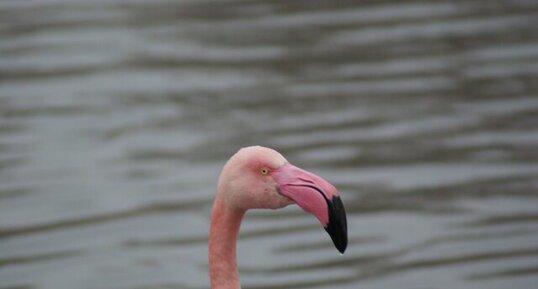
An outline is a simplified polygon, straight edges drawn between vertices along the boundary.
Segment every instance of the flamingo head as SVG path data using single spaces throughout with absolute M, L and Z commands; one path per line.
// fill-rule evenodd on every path
M 247 210 L 253 208 L 263 208 L 278 209 L 294 203 L 307 212 L 313 214 L 328 233 L 337 249 L 343 254 L 347 246 L 347 224 L 344 206 L 335 187 L 319 176 L 290 164 L 282 155 L 273 149 L 257 146 L 240 149 L 226 164 L 219 179 L 218 190 L 219 194 L 226 194 L 221 197 L 227 207 L 239 210 Z

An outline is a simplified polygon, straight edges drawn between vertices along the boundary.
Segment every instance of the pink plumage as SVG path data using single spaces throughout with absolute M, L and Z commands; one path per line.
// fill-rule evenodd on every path
M 343 253 L 347 245 L 347 227 L 345 210 L 335 187 L 317 175 L 292 165 L 279 153 L 272 149 L 256 146 L 241 149 L 228 160 L 220 175 L 215 199 L 212 210 L 209 240 L 209 265 L 211 289 L 236 289 L 240 288 L 236 257 L 236 242 L 241 222 L 246 210 L 256 208 L 265 208 L 278 209 L 294 203 L 315 216 L 330 235 L 337 249 Z

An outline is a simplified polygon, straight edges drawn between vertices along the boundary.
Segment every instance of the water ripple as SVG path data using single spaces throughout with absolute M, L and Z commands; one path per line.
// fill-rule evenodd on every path
M 219 170 L 233 152 L 246 145 L 261 144 L 277 148 L 293 163 L 324 176 L 338 187 L 348 211 L 349 246 L 345 256 L 339 256 L 321 225 L 294 205 L 283 210 L 247 213 L 238 242 L 240 271 L 245 288 L 532 288 L 537 283 L 537 182 L 538 64 L 537 2 L 524 0 L 375 2 L 263 1 L 75 1 L 70 0 L 0 1 L 0 246 L 0 287 L 48 289 L 79 288 L 207 288 L 207 228 Z

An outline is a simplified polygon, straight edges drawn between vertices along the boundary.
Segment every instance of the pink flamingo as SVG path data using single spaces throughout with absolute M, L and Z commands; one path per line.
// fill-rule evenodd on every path
M 279 153 L 273 149 L 257 146 L 241 149 L 227 161 L 219 178 L 216 197 L 212 208 L 209 238 L 209 268 L 211 285 L 211 289 L 239 289 L 240 285 L 236 259 L 236 242 L 241 222 L 246 210 L 254 208 L 262 208 L 277 209 L 295 203 L 304 210 L 314 215 L 329 234 L 336 248 L 343 254 L 347 246 L 347 224 L 345 211 L 336 188 L 321 177 L 292 165 Z

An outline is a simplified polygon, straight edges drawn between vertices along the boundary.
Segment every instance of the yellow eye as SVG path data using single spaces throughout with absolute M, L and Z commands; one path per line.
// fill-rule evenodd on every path
M 261 168 L 260 170 L 261 174 L 266 175 L 270 172 L 269 171 L 267 168 Z

